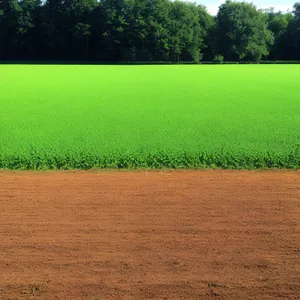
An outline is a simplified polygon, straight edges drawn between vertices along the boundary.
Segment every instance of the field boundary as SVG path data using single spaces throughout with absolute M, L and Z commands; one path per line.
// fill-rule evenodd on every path
M 219 170 L 268 170 L 279 169 L 296 170 L 300 169 L 300 157 L 293 155 L 283 157 L 275 156 L 262 156 L 262 157 L 230 155 L 231 156 L 218 156 L 214 157 L 209 155 L 191 156 L 177 156 L 171 157 L 167 155 L 165 156 L 153 156 L 143 157 L 133 156 L 123 157 L 73 156 L 57 157 L 59 156 L 38 157 L 21 157 L 17 156 L 3 157 L 0 160 L 0 170 L 39 170 L 43 171 L 50 170 L 137 170 L 204 170 L 208 169 Z
M 254 65 L 261 64 L 300 64 L 300 61 L 266 61 L 262 60 L 258 62 L 248 61 L 225 61 L 221 62 L 209 61 L 196 62 L 188 61 L 132 61 L 119 61 L 121 62 L 113 61 L 74 61 L 52 60 L 39 60 L 41 61 L 33 60 L 34 61 L 28 60 L 0 60 L 0 65 L 129 65 L 133 66 L 134 65 L 216 65 L 221 64 L 225 65 L 240 64 L 244 65 L 245 64 L 256 64 Z

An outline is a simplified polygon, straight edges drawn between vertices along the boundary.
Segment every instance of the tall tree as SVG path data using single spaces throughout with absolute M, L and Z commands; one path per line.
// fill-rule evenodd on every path
M 18 58 L 23 59 L 29 58 L 34 59 L 37 55 L 38 47 L 37 42 L 36 29 L 36 24 L 37 10 L 41 4 L 41 0 L 23 0 L 19 2 L 19 4 L 21 9 L 19 14 L 18 27 Z
M 170 2 L 167 0 L 130 0 L 128 3 L 129 10 L 128 11 L 128 16 L 129 28 L 128 37 L 132 53 L 134 59 L 147 61 L 152 60 L 165 60 L 168 56 L 168 33 L 167 29 L 168 19 L 168 14 Z
M 202 49 L 203 55 L 203 60 L 212 61 L 216 53 L 216 22 L 215 17 L 212 16 L 208 13 L 206 8 L 202 5 L 198 5 L 197 8 L 198 8 L 199 18 L 199 23 L 202 29 L 203 37 L 203 45 Z
M 300 3 L 295 3 L 293 13 L 287 13 L 275 12 L 271 9 L 263 11 L 258 9 L 252 4 L 227 0 L 220 8 L 217 17 L 211 16 L 203 5 L 176 0 L 0 0 L 0 60 L 28 59 L 35 60 L 95 60 L 115 62 L 124 60 L 149 61 L 184 61 L 198 62 L 203 59 L 212 60 L 218 54 L 224 55 L 226 60 L 246 60 L 257 61 L 263 58 L 269 59 L 300 60 Z
M 0 2 L 0 54 L 5 57 L 9 59 L 13 59 L 17 54 L 18 45 L 19 39 L 22 33 L 22 22 L 21 17 L 22 9 L 18 1 L 19 0 L 8 0 Z
M 262 12 L 256 9 L 255 5 L 244 2 L 233 2 L 228 0 L 220 6 L 217 18 L 217 24 L 219 51 L 225 58 L 227 60 L 237 61 L 241 60 L 258 61 L 264 56 L 268 55 L 270 46 L 274 43 L 274 38 L 272 33 L 268 28 L 267 16 Z
M 124 33 L 125 27 L 127 26 L 127 22 L 125 17 L 126 9 L 126 5 L 124 0 L 101 0 L 100 3 L 102 18 L 102 26 L 103 30 L 101 39 L 103 39 L 102 48 L 103 58 L 110 61 L 117 61 L 121 60 L 121 47 L 125 44 Z
M 290 21 L 288 26 L 283 37 L 283 42 L 282 42 L 284 49 L 284 59 L 295 60 L 300 60 L 300 3 L 295 3 L 293 12 L 294 18 Z
M 205 47 L 204 40 L 208 34 L 208 31 L 211 25 L 212 21 L 209 17 L 204 7 L 189 3 L 184 3 L 180 1 L 176 1 L 171 4 L 170 12 L 169 31 L 169 40 L 170 56 L 172 60 L 181 60 L 199 62 L 203 56 L 203 51 Z
M 97 0 L 65 0 L 62 5 L 62 16 L 65 21 L 64 21 L 66 29 L 66 38 L 68 42 L 66 51 L 72 55 L 74 59 L 89 59 L 89 47 L 91 31 L 91 14 L 94 9 L 98 5 Z
M 65 20 L 63 18 L 63 0 L 46 0 L 45 3 L 40 11 L 40 13 L 39 50 L 42 59 L 56 59 L 54 60 L 66 59 L 69 55 L 66 50 L 67 49 L 66 30 Z
M 274 37 L 274 44 L 270 50 L 270 52 L 268 58 L 270 60 L 277 60 L 284 59 L 285 54 L 284 56 L 285 43 L 283 39 L 289 24 L 293 18 L 293 15 L 290 13 L 274 12 L 274 9 L 270 9 L 263 11 L 267 14 L 268 18 L 268 29 L 273 33 Z

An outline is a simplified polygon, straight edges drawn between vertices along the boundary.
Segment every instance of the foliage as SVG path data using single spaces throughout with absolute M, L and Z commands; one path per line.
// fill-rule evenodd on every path
M 0 168 L 17 169 L 67 169 L 114 168 L 204 168 L 208 167 L 227 168 L 300 168 L 299 143 L 300 106 L 297 95 L 300 78 L 299 66 L 295 65 L 266 66 L 262 65 L 251 65 L 203 66 L 199 65 L 145 66 L 54 66 L 0 65 L 1 98 L 5 100 L 0 105 Z
M 300 3 L 295 3 L 293 13 L 275 12 L 271 9 L 259 10 L 251 3 L 227 1 L 221 5 L 217 16 L 211 16 L 203 5 L 177 0 L 45 0 L 6 0 L 0 2 L 0 60 L 53 60 L 72 61 L 76 60 L 91 61 L 95 60 L 112 62 L 127 61 L 190 61 L 196 63 L 203 61 L 213 61 L 215 56 L 219 54 L 229 61 L 257 61 L 261 59 L 276 60 L 300 60 L 300 29 Z
M 193 154 L 185 152 L 170 153 L 166 152 L 159 152 L 154 154 L 140 155 L 90 155 L 86 153 L 52 153 L 48 154 L 42 153 L 29 153 L 26 155 L 20 155 L 0 156 L 0 169 L 15 170 L 72 170 L 109 169 L 204 169 L 208 168 L 217 169 L 275 169 L 299 169 L 300 165 L 300 158 L 293 153 L 285 156 L 281 156 L 274 153 L 267 153 L 264 155 L 244 155 L 225 153 L 203 153 Z
M 224 61 L 224 56 L 223 56 L 219 54 L 220 55 L 216 55 L 214 58 L 214 62 L 218 64 L 222 64 Z
M 268 24 L 266 15 L 256 9 L 255 5 L 244 2 L 233 2 L 228 0 L 220 6 L 217 18 L 217 32 L 219 39 L 219 46 L 218 44 L 219 52 L 224 56 L 226 60 L 244 60 L 259 61 L 263 56 L 267 56 L 269 52 L 269 48 L 274 42 L 273 35 L 270 30 L 267 29 Z
M 293 10 L 294 17 L 289 23 L 286 30 L 283 34 L 282 41 L 283 46 L 284 44 L 285 53 L 284 57 L 281 58 L 283 59 L 300 60 L 300 3 L 296 3 L 294 6 L 294 12 Z

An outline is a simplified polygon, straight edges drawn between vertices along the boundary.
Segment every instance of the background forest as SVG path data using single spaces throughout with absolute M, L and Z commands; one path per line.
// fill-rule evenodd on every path
M 219 7 L 218 15 L 213 16 L 208 13 L 205 6 L 182 1 L 154 0 L 50 0 L 43 1 L 36 0 L 0 0 L 0 60 L 43 60 L 120 62 L 121 61 L 154 61 L 177 62 L 181 61 L 197 63 L 203 61 L 251 61 L 256 62 L 262 60 L 300 60 L 300 3 L 295 3 L 293 12 L 286 13 L 280 12 L 275 12 L 271 9 L 259 10 L 253 5 L 248 3 L 227 1 Z

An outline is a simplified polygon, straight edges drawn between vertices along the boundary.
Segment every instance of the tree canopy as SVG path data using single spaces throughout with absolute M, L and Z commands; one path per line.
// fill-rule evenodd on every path
M 84 61 L 93 60 L 113 62 L 124 61 L 184 61 L 199 62 L 203 60 L 212 60 L 216 57 L 222 57 L 226 60 L 235 61 L 258 61 L 262 59 L 279 60 L 300 60 L 300 3 L 295 3 L 293 12 L 276 12 L 271 8 L 263 10 L 258 9 L 252 4 L 228 0 L 220 6 L 217 16 L 211 16 L 203 5 L 175 0 L 86 0 L 6 0 L 0 2 L 0 60 L 77 60 Z

